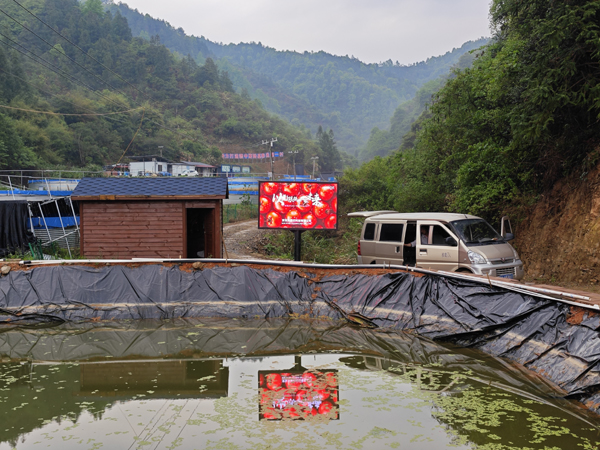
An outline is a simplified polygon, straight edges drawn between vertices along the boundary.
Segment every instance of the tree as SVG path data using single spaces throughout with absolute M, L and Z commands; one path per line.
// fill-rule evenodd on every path
M 193 105 L 191 105 L 186 108 L 185 108 L 183 113 L 183 117 L 188 120 L 192 120 L 198 116 L 198 112 L 197 108 Z
M 211 58 L 200 68 L 188 54 L 197 54 L 197 48 L 190 45 L 175 55 L 160 43 L 159 34 L 166 41 L 172 38 L 172 34 L 162 32 L 165 27 L 149 29 L 154 42 L 132 37 L 125 18 L 112 7 L 115 15 L 101 13 L 98 2 L 81 0 L 31 0 L 35 13 L 46 22 L 107 67 L 100 66 L 61 40 L 50 30 L 35 21 L 30 23 L 52 46 L 37 49 L 62 67 L 67 64 L 64 55 L 68 55 L 111 84 L 114 90 L 100 83 L 90 73 L 70 65 L 69 73 L 86 84 L 77 85 L 39 65 L 23 60 L 23 71 L 18 54 L 2 47 L 0 54 L 0 103 L 23 109 L 12 110 L 0 117 L 0 169 L 25 169 L 42 167 L 103 165 L 117 162 L 126 150 L 125 158 L 138 154 L 155 154 L 159 145 L 164 147 L 165 157 L 174 159 L 183 154 L 187 158 L 216 163 L 221 162 L 221 152 L 214 144 L 225 133 L 234 145 L 258 140 L 264 136 L 279 136 L 282 143 L 287 142 L 285 149 L 297 145 L 315 151 L 316 145 L 283 120 L 270 116 L 254 102 L 244 100 L 233 91 L 229 74 L 240 75 L 233 66 L 227 66 L 229 71 L 220 72 Z M 58 113 L 54 116 L 26 111 L 44 111 Z M 200 141 L 204 132 L 210 144 Z M 90 117 L 92 113 L 107 114 Z
M 241 94 L 241 98 L 247 101 L 251 101 L 251 98 L 248 90 L 246 87 L 242 87 Z
M 17 52 L 11 52 L 7 54 L 0 47 L 0 67 L 5 68 L 0 73 L 0 99 L 3 99 L 8 102 L 12 101 L 15 97 L 28 91 L 27 86 L 22 80 L 25 80 L 25 75 L 21 65 Z
M 87 0 L 82 4 L 81 9 L 84 14 L 95 14 L 99 16 L 104 15 L 104 9 L 102 4 L 102 0 Z
M 0 113 L 0 169 L 23 169 L 35 167 L 37 160 L 36 156 L 29 148 L 25 147 L 16 131 L 11 119 Z
M 228 92 L 235 92 L 232 81 L 231 80 L 227 71 L 222 71 L 220 75 L 220 85 L 222 90 Z
M 317 132 L 316 137 L 317 142 L 320 149 L 319 161 L 319 165 L 322 171 L 327 172 L 334 172 L 336 168 L 341 168 L 341 157 L 338 149 L 335 143 L 333 130 L 329 129 L 328 133 L 324 131 L 321 125 L 320 125 Z
M 127 19 L 122 16 L 118 10 L 112 21 L 111 31 L 110 35 L 113 40 L 118 42 L 120 40 L 127 41 L 131 41 L 132 37 L 131 30 L 128 25 Z
M 205 65 L 198 69 L 196 76 L 196 82 L 201 86 L 205 85 L 206 82 L 213 86 L 219 86 L 219 72 L 217 67 L 212 58 L 207 58 Z

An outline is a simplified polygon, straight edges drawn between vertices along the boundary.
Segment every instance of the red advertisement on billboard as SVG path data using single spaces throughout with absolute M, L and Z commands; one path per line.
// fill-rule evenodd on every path
M 259 371 L 259 389 L 260 393 L 259 406 L 259 420 L 305 420 L 314 417 L 322 417 L 331 420 L 339 420 L 339 392 L 338 375 L 336 370 L 316 371 L 298 371 L 293 369 L 286 371 Z
M 305 182 L 272 182 L 260 181 L 259 186 L 259 228 L 303 230 L 318 229 L 337 229 L 338 210 L 337 199 L 338 187 L 337 183 Z

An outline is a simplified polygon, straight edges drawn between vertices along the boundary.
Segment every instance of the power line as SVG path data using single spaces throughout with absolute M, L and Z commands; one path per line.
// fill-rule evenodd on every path
M 80 80 L 74 77 L 48 61 L 14 41 L 10 38 L 1 33 L 0 35 L 9 41 L 35 56 L 39 61 L 33 58 L 28 54 L 13 46 L 5 43 L 9 47 L 30 59 L 36 63 L 41 65 L 63 78 L 67 79 L 69 81 L 74 82 L 93 92 L 100 97 L 120 107 L 122 106 L 113 100 L 105 96 L 92 87 Z M 58 72 L 62 72 L 63 76 Z M 39 62 L 43 60 L 43 63 Z
M 98 80 L 110 88 L 120 93 L 125 96 L 128 95 L 115 88 L 106 81 L 101 78 L 85 67 L 64 53 L 57 52 L 68 59 L 73 63 L 90 74 Z M 53 49 L 55 46 L 40 36 L 23 24 L 4 11 L 5 10 L 0 9 L 0 12 L 7 16 L 16 23 L 34 35 L 45 43 L 51 48 Z
M 0 33 L 5 38 L 28 51 L 47 64 L 63 73 L 74 81 L 100 96 L 100 97 L 117 105 L 122 106 L 101 94 L 95 89 L 65 72 L 61 69 L 37 55 L 33 52 L 27 49 L 6 36 Z M 145 97 L 151 99 L 145 94 L 126 80 L 83 51 L 80 47 L 70 41 L 59 33 L 17 2 L 13 0 L 29 13 L 45 25 L 52 29 L 56 33 L 73 45 L 93 60 L 97 62 L 131 86 L 138 92 Z M 64 53 L 58 52 L 65 57 L 105 84 L 110 88 L 127 97 L 127 94 L 113 87 L 108 83 L 81 65 Z M 175 133 L 181 137 L 197 141 L 197 137 L 189 135 L 178 130 L 171 129 L 152 120 L 147 121 L 159 127 Z M 1 9 L 1 12 L 22 27 L 40 39 L 53 49 L 53 45 L 41 37 L 33 31 Z M 38 61 L 33 60 L 30 56 L 26 54 L 14 47 L 10 47 L 39 64 L 59 75 L 66 78 Z
M 2 36 L 11 42 L 21 47 L 48 65 L 56 69 L 54 70 L 35 60 L 25 53 L 17 48 L 10 45 L 8 46 L 49 70 L 66 79 L 71 78 L 69 81 L 73 81 L 78 83 L 102 98 L 120 107 L 122 106 L 120 104 L 98 92 L 97 90 L 74 77 L 48 61 L 14 41 L 10 38 L 1 33 L 0 36 Z M 172 129 L 152 120 L 148 120 L 148 122 L 152 123 L 159 127 L 175 133 L 181 137 L 197 141 L 198 137 L 191 136 L 179 130 Z M 65 77 L 56 71 L 57 70 L 66 75 Z
M 119 159 L 117 163 L 118 165 L 129 149 L 136 137 L 142 126 L 145 114 L 145 110 L 144 109 L 142 116 L 139 126 L 136 132 L 131 140 L 129 144 Z
M 93 114 L 97 114 L 95 111 L 82 105 L 75 104 L 64 98 L 60 97 L 56 94 L 47 91 L 39 87 L 16 75 L 5 70 L 0 67 L 0 71 L 19 80 L 24 83 L 45 94 L 51 97 L 59 98 L 60 100 L 73 106 L 76 108 L 80 108 Z M 116 123 L 128 125 L 131 123 L 122 119 L 108 116 L 105 118 Z M 136 109 L 130 110 L 135 111 Z M 116 115 L 117 113 L 113 113 Z
M 90 113 L 86 114 L 80 113 L 59 113 L 46 111 L 34 110 L 9 106 L 0 104 L 0 108 L 3 108 L 27 112 L 44 114 L 62 116 L 105 116 L 128 113 L 139 110 L 145 108 L 140 107 L 128 110 L 106 113 Z
M 0 67 L 0 71 L 19 80 L 24 83 L 45 94 L 51 97 L 59 98 L 58 95 L 45 90 L 14 74 Z M 91 113 L 95 113 L 95 111 L 82 105 L 78 105 L 63 98 L 59 99 L 77 108 L 80 108 L 87 111 Z M 124 123 L 122 120 L 118 120 L 119 122 Z M 109 118 L 113 120 L 115 119 Z
M 118 103 L 98 92 L 93 88 L 88 86 L 83 82 L 75 78 L 53 64 L 48 62 L 29 50 L 24 49 L 45 63 L 64 73 L 67 76 L 65 76 L 37 61 L 22 51 L 15 47 L 8 45 L 9 47 L 25 56 L 49 70 L 66 79 L 71 78 L 69 81 L 75 81 L 102 98 L 120 107 L 123 106 Z M 147 121 L 159 127 L 175 133 L 181 137 L 193 140 L 198 140 L 198 137 L 191 136 L 178 130 L 172 129 L 152 120 Z M 19 46 L 24 47 L 1 33 L 0 35 Z M 130 110 L 135 111 L 136 109 Z
M 122 81 L 126 83 L 138 92 L 144 97 L 149 98 L 149 96 L 140 90 L 135 86 L 108 67 L 87 53 L 76 44 L 74 43 L 40 18 L 28 9 L 21 4 L 16 0 L 12 1 L 43 24 L 50 29 L 56 34 L 79 50 L 83 54 L 94 61 L 99 64 L 104 68 L 112 73 Z
M 87 85 L 66 72 L 37 54 L 5 35 L 0 32 L 0 36 L 4 37 L 8 41 L 9 41 L 16 46 L 13 46 L 6 43 L 4 44 L 9 46 L 9 47 L 25 56 L 35 62 L 43 66 L 47 69 L 68 80 L 72 82 L 74 81 L 92 91 L 96 91 L 95 89 Z M 29 53 L 39 60 L 36 60 L 26 53 Z M 20 49 L 16 47 L 21 47 L 24 51 L 18 50 Z M 63 76 L 59 74 L 58 71 L 62 72 Z M 43 60 L 43 63 L 39 62 Z

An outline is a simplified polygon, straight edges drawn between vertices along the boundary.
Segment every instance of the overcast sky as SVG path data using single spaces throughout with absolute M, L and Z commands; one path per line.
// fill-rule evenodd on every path
M 182 27 L 187 34 L 204 37 L 212 41 L 225 43 L 258 42 L 278 50 L 311 51 L 323 50 L 334 55 L 352 55 L 365 62 L 398 61 L 402 64 L 409 64 L 440 55 L 460 46 L 467 41 L 490 35 L 488 15 L 490 0 L 242 0 L 124 0 L 130 7 L 157 18 L 164 19 L 176 28 Z

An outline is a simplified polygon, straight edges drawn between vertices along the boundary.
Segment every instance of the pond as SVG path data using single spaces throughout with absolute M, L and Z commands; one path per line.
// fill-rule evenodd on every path
M 0 442 L 0 449 L 100 449 L 310 449 L 337 448 L 360 449 L 385 448 L 414 449 L 596 449 L 600 444 L 598 417 L 574 403 L 562 399 L 560 390 L 524 368 L 473 350 L 456 348 L 403 332 L 359 329 L 331 321 L 227 320 L 140 321 L 70 325 L 48 328 L 16 329 L 0 332 Z

